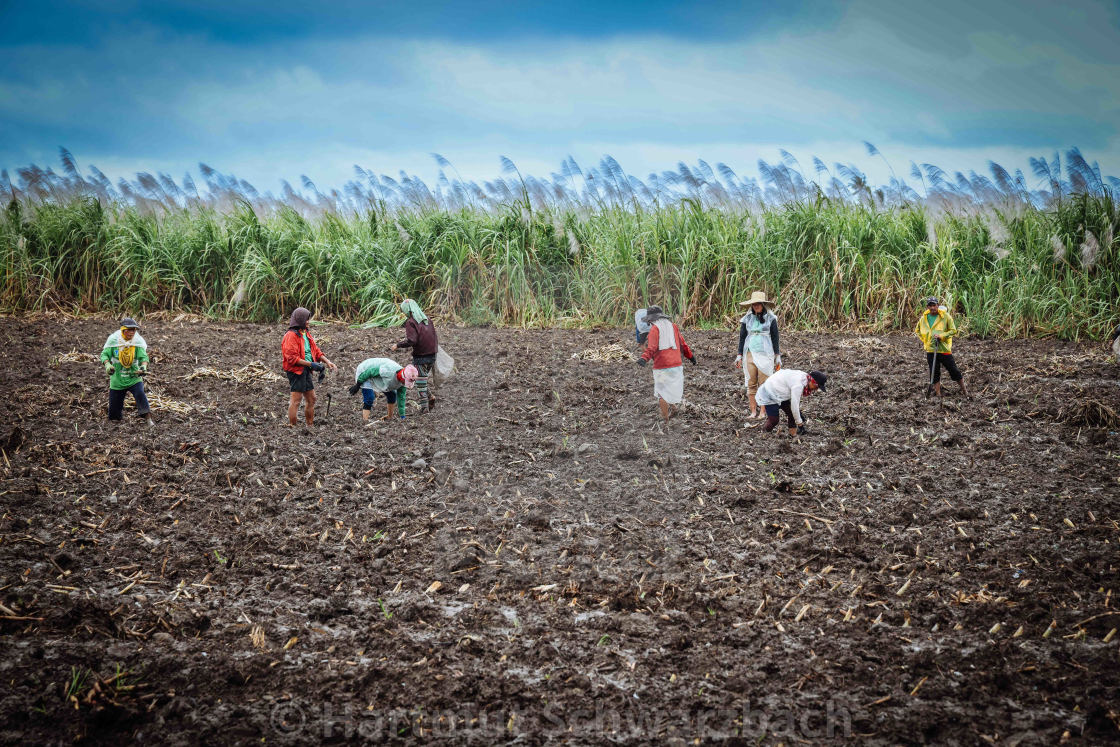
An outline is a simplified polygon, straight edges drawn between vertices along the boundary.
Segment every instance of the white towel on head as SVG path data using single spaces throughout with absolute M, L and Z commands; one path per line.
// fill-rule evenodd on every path
M 673 323 L 667 319 L 663 318 L 654 322 L 653 326 L 657 327 L 659 334 L 659 350 L 672 349 L 677 347 L 674 334 Z

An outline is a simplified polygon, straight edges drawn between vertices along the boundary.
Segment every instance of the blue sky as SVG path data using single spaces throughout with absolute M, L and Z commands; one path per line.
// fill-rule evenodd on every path
M 31 162 L 58 167 L 58 146 L 70 148 L 82 168 L 94 164 L 111 176 L 162 170 L 179 178 L 201 161 L 270 190 L 305 173 L 323 189 L 353 178 L 353 165 L 392 175 L 403 169 L 432 181 L 437 169 L 430 153 L 440 152 L 467 178 L 488 179 L 500 174 L 499 156 L 509 156 L 526 172 L 547 176 L 569 155 L 590 165 L 608 153 L 638 177 L 700 158 L 752 175 L 759 158 L 775 163 L 784 148 L 808 165 L 812 156 L 858 164 L 877 180 L 888 176 L 884 162 L 867 157 L 862 141 L 872 141 L 902 176 L 911 160 L 954 169 L 986 170 L 989 158 L 1027 172 L 1027 158 L 1077 146 L 1109 174 L 1120 173 L 1120 2 L 859 1 L 850 3 L 490 2 L 333 3 L 102 0 L 70 3 L 0 1 L 0 167 L 11 169 Z

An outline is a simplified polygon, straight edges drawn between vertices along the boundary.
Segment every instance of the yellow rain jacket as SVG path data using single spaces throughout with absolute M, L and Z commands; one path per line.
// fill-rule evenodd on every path
M 937 319 L 930 325 L 928 312 L 924 309 L 920 314 L 919 319 L 914 331 L 920 338 L 924 344 L 925 352 L 930 353 L 951 354 L 953 338 L 957 332 L 957 328 L 953 319 L 944 306 L 939 306 Z M 940 334 L 940 340 L 935 351 L 933 334 Z

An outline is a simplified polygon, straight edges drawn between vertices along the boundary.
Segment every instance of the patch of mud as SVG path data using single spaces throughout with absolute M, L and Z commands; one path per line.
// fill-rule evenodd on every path
M 597 332 L 441 329 L 441 341 L 462 367 L 457 378 L 434 385 L 441 404 L 432 414 L 362 426 L 359 400 L 346 394 L 356 362 L 385 349 L 397 330 L 316 329 L 340 371 L 321 385 L 315 428 L 284 427 L 287 387 L 254 363 L 277 364 L 280 325 L 218 325 L 171 319 L 144 324 L 153 361 L 149 387 L 162 400 L 191 406 L 154 411 L 156 427 L 105 422 L 105 377 L 79 353 L 97 353 L 106 324 L 5 319 L 1 330 L 11 354 L 0 364 L 13 394 L 0 436 L 0 677 L 0 741 L 16 742 L 157 740 L 181 744 L 432 738 L 461 743 L 709 740 L 863 742 L 1106 742 L 1120 740 L 1118 643 L 1118 438 L 1112 414 L 1120 411 L 1115 365 L 1088 345 L 960 340 L 957 355 L 975 396 L 926 400 L 924 358 L 910 336 L 782 335 L 786 366 L 829 371 L 829 393 L 805 401 L 811 434 L 796 440 L 750 428 L 730 333 L 685 331 L 702 364 L 686 369 L 686 405 L 666 430 L 658 420 L 649 371 L 622 360 L 579 360 L 572 354 L 628 344 L 626 330 Z M 190 376 L 203 369 L 239 375 Z

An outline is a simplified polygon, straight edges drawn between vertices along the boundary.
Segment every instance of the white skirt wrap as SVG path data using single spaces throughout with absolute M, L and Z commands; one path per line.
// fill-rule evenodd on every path
M 679 404 L 683 398 L 684 375 L 683 365 L 670 368 L 658 369 L 653 370 L 655 396 L 671 404 Z

